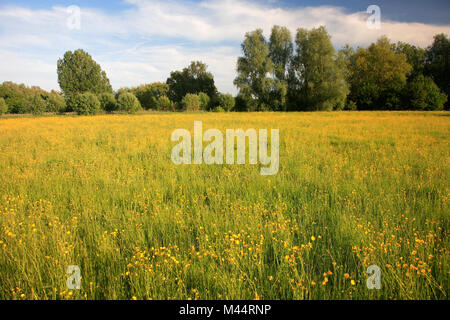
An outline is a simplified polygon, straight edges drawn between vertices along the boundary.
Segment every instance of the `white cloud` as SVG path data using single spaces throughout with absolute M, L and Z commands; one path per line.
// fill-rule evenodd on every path
M 436 26 L 417 23 L 406 23 L 391 21 L 382 21 L 382 28 L 378 30 L 369 30 L 366 24 L 367 14 L 363 12 L 354 14 L 346 14 L 342 8 L 329 6 L 313 7 L 306 7 L 288 10 L 256 3 L 239 0 L 222 0 L 204 1 L 197 5 L 191 4 L 187 5 L 176 1 L 134 0 L 127 0 L 127 2 L 137 5 L 135 9 L 127 11 L 125 16 L 133 21 L 131 28 L 138 32 L 149 35 L 164 35 L 172 37 L 180 37 L 194 41 L 218 42 L 223 41 L 242 41 L 245 32 L 261 27 L 267 35 L 273 25 L 285 25 L 294 33 L 298 27 L 309 28 L 325 25 L 332 36 L 334 43 L 340 45 L 347 43 L 354 45 L 367 44 L 374 41 L 381 35 L 386 35 L 394 41 L 408 41 L 416 45 L 425 46 L 431 43 L 434 34 L 441 32 L 450 33 L 450 26 Z
M 58 89 L 56 70 L 56 61 L 53 65 L 37 57 L 17 54 L 18 53 L 2 50 L 0 47 L 0 76 L 1 74 L 0 82 L 7 81 L 12 81 L 18 83 L 25 83 L 30 86 L 36 85 L 48 89 Z
M 214 74 L 216 85 L 224 92 L 236 93 L 232 83 L 235 76 L 235 68 L 236 58 L 239 54 L 239 49 L 234 47 L 220 46 L 204 48 L 189 48 L 175 45 L 161 46 L 139 46 L 129 49 L 124 50 L 115 60 L 110 60 L 106 57 L 99 57 L 103 61 L 102 66 L 110 78 L 115 88 L 127 86 L 135 86 L 144 83 L 159 81 L 165 81 L 172 70 L 180 70 L 188 65 L 191 61 L 198 60 L 205 62 L 208 66 L 208 70 Z
M 339 47 L 347 43 L 354 46 L 369 44 L 384 34 L 394 41 L 406 41 L 423 47 L 429 45 L 436 33 L 450 33 L 450 26 L 439 26 L 416 23 L 403 23 L 392 21 L 382 21 L 381 30 L 371 30 L 366 27 L 366 13 L 347 14 L 339 7 L 306 7 L 294 9 L 280 9 L 274 1 L 271 5 L 239 0 L 214 0 L 197 3 L 178 0 L 167 1 L 153 0 L 127 0 L 132 8 L 113 14 L 90 8 L 81 8 L 81 30 L 68 30 L 67 25 L 68 14 L 66 8 L 54 7 L 49 10 L 33 10 L 16 6 L 0 7 L 0 60 L 0 81 L 10 80 L 38 85 L 46 89 L 57 88 L 56 75 L 56 61 L 67 50 L 83 48 L 92 54 L 107 72 L 114 88 L 153 81 L 164 81 L 172 70 L 180 70 L 193 60 L 201 60 L 207 63 L 220 91 L 236 93 L 233 84 L 237 56 L 241 53 L 239 45 L 247 32 L 261 27 L 267 36 L 274 24 L 287 26 L 294 34 L 297 27 L 309 28 L 325 25 L 330 33 L 334 44 Z

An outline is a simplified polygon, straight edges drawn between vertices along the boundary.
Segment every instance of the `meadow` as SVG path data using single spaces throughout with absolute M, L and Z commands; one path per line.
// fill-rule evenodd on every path
M 317 113 L 212 113 L 157 114 L 0 118 L 0 299 L 449 299 L 449 200 L 450 112 L 321 112 Z M 276 176 L 261 176 L 259 165 L 174 165 L 171 160 L 171 133 L 178 128 L 192 129 L 195 120 L 202 120 L 204 129 L 280 129 L 280 170 Z M 79 265 L 82 277 L 81 290 L 67 290 L 68 265 Z M 381 290 L 368 290 L 366 268 L 377 264 L 381 269 Z

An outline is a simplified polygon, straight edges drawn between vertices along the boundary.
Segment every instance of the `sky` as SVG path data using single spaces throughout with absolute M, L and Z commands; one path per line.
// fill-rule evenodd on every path
M 311 28 L 325 25 L 332 38 L 333 45 L 338 49 L 347 43 L 354 47 L 366 46 L 384 34 L 394 41 L 404 41 L 423 47 L 430 45 L 436 33 L 450 34 L 450 1 L 446 0 L 383 0 L 261 0 L 113 0 L 107 1 L 93 0 L 71 1 L 27 0 L 0 0 L 0 82 L 7 81 L 39 86 L 47 90 L 59 90 L 56 71 L 57 60 L 67 51 L 81 48 L 89 52 L 107 74 L 114 89 L 158 81 L 165 82 L 171 71 L 184 69 L 192 61 L 199 60 L 205 62 L 215 78 L 216 85 L 221 92 L 236 94 L 236 89 L 233 84 L 236 73 L 236 61 L 241 52 L 240 46 L 246 33 L 261 27 L 268 38 L 272 25 L 282 25 L 288 27 L 294 36 L 296 28 Z M 380 29 L 375 29 L 367 27 L 367 8 L 371 5 L 378 5 L 381 12 Z M 79 20 L 75 10 L 70 10 L 74 5 L 80 9 Z

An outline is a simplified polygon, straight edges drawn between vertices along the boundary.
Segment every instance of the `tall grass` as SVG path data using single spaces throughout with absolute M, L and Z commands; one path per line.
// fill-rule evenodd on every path
M 448 299 L 449 260 L 449 142 L 450 120 L 448 113 L 384 112 L 338 113 L 164 114 L 0 119 L 0 299 Z M 203 129 L 218 128 L 223 132 L 229 128 L 280 128 L 280 172 L 274 176 L 260 176 L 258 165 L 174 165 L 170 159 L 172 131 L 178 128 L 193 130 L 194 119 L 203 121 Z M 82 277 L 82 290 L 67 290 L 66 284 L 68 265 L 80 265 Z M 382 290 L 368 290 L 366 268 L 377 264 L 382 270 Z

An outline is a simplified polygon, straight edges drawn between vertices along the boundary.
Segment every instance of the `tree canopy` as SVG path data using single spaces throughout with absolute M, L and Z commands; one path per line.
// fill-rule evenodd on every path
M 271 34 L 269 44 L 269 56 L 273 63 L 274 77 L 280 81 L 287 80 L 289 66 L 291 62 L 291 58 L 293 53 L 293 48 L 292 37 L 290 32 L 288 28 L 279 26 L 273 26 Z
M 397 53 L 391 50 L 390 40 L 385 37 L 381 37 L 377 42 L 372 44 L 367 48 L 359 48 L 354 55 L 352 62 L 349 66 L 351 74 L 350 83 L 351 88 L 349 98 L 350 100 L 355 101 L 359 109 L 387 109 L 398 108 L 401 104 L 400 95 L 406 84 L 407 76 L 413 68 L 408 64 L 406 55 L 403 53 Z
M 261 29 L 246 34 L 242 47 L 243 56 L 238 59 L 237 66 L 238 75 L 234 82 L 239 90 L 238 106 L 240 110 L 243 100 L 247 106 L 256 105 L 256 110 L 321 110 L 328 110 L 344 108 L 348 87 L 346 83 L 344 66 L 338 63 L 334 48 L 331 43 L 330 37 L 323 26 L 310 31 L 303 29 L 297 29 L 295 53 L 290 31 L 286 28 L 274 25 L 269 42 L 266 42 Z
M 449 97 L 450 95 L 450 41 L 447 35 L 443 34 L 439 34 L 434 37 L 434 41 L 432 45 L 427 49 L 426 54 L 426 61 L 425 65 L 424 70 L 425 75 L 431 77 L 441 90 Z M 449 105 L 447 101 L 447 106 Z
M 198 94 L 202 92 L 206 93 L 210 97 L 214 97 L 217 93 L 217 89 L 215 85 L 213 75 L 207 71 L 207 65 L 199 61 L 193 61 L 189 66 L 181 71 L 176 71 L 172 72 L 166 82 L 169 88 L 168 97 L 173 101 L 178 103 L 188 94 Z
M 304 110 L 330 110 L 343 108 L 348 91 L 347 83 L 345 81 L 345 73 L 341 64 L 339 64 L 336 58 L 336 54 L 329 35 L 324 27 L 319 27 L 309 31 L 305 29 L 298 29 L 296 37 L 296 52 L 293 58 L 290 76 L 290 96 L 292 100 L 292 104 L 297 106 Z
M 67 96 L 78 93 L 90 92 L 96 94 L 100 94 L 104 92 L 112 93 L 112 88 L 105 72 L 101 69 L 100 65 L 96 63 L 88 53 L 81 49 L 74 51 L 68 51 L 65 53 L 63 58 L 58 60 L 57 64 L 58 82 L 63 93 Z
M 271 108 L 271 93 L 274 80 L 267 75 L 274 73 L 274 65 L 269 55 L 269 49 L 263 34 L 263 29 L 258 29 L 254 31 L 246 33 L 244 42 L 241 45 L 243 56 L 238 58 L 237 67 L 238 75 L 234 81 L 234 83 L 238 88 L 241 96 L 248 100 L 255 100 L 258 110 L 263 110 Z

